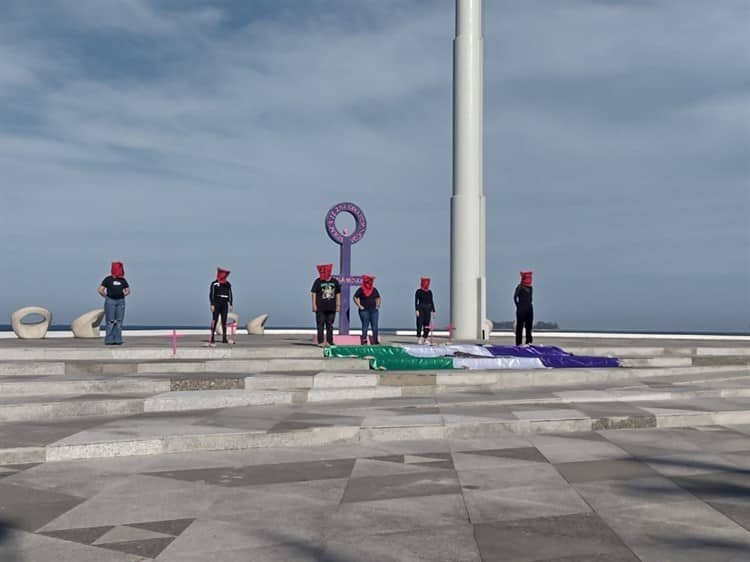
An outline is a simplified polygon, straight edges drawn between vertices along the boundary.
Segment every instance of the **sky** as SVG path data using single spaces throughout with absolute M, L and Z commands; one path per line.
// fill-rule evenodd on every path
M 382 296 L 381 327 L 410 327 L 413 322 L 413 295 L 421 275 L 432 277 L 440 326 L 449 323 L 450 200 L 452 176 L 452 78 L 453 0 L 4 0 L 0 5 L 0 222 L 5 236 L 0 251 L 0 318 L 27 304 L 46 306 L 60 324 L 101 305 L 96 289 L 114 259 L 123 261 L 133 292 L 127 303 L 126 324 L 199 325 L 208 323 L 208 287 L 219 264 L 232 270 L 236 310 L 244 319 L 269 312 L 269 326 L 312 326 L 309 293 L 317 263 L 338 262 L 338 249 L 324 233 L 324 213 L 339 201 L 355 201 L 368 217 L 368 233 L 353 249 L 353 273 L 373 273 Z M 562 329 L 748 332 L 750 321 L 750 2 L 743 0 L 488 0 L 484 2 L 485 86 L 484 188 L 487 199 L 488 317 L 498 321 L 514 318 L 512 296 L 520 270 L 534 270 L 536 320 L 557 321 Z

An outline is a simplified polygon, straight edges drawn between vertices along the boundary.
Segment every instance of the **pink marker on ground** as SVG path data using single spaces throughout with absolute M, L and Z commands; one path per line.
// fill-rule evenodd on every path
M 180 335 L 178 335 L 176 329 L 173 328 L 171 336 L 172 348 L 172 355 L 176 357 L 177 349 L 177 341 L 179 337 L 183 337 Z

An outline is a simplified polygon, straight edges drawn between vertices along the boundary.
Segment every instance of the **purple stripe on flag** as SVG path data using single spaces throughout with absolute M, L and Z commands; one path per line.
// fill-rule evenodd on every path
M 558 347 L 552 346 L 528 346 L 524 347 L 514 346 L 488 346 L 487 349 L 495 356 L 524 357 L 532 357 L 539 358 L 546 367 L 557 368 L 611 368 L 620 366 L 618 358 L 609 357 L 577 356 L 569 353 Z

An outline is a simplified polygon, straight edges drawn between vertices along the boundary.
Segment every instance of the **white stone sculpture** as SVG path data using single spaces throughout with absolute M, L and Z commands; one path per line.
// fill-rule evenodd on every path
M 485 319 L 482 324 L 482 334 L 484 340 L 489 340 L 494 327 L 494 322 L 491 320 Z
M 235 327 L 235 334 L 239 324 L 240 318 L 238 314 L 230 311 L 227 315 L 227 323 L 228 329 L 231 334 L 231 329 L 228 327 L 233 323 Z M 221 336 L 224 335 L 220 316 L 216 323 L 215 333 Z
M 268 314 L 263 314 L 252 319 L 248 323 L 247 328 L 248 334 L 257 335 L 264 335 L 264 330 L 265 324 L 269 316 Z
M 52 315 L 47 309 L 35 306 L 30 306 L 19 309 L 11 315 L 11 322 L 12 328 L 18 338 L 23 339 L 41 339 L 45 337 L 52 320 Z M 41 321 L 29 323 L 24 323 L 23 319 L 30 315 L 39 315 L 43 317 Z
M 81 315 L 72 322 L 71 327 L 74 337 L 79 338 L 96 338 L 100 337 L 100 327 L 105 313 L 103 308 L 92 310 Z

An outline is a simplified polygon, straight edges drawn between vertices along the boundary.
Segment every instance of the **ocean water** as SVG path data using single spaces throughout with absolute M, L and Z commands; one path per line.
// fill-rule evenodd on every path
M 678 331 L 616 330 L 576 329 L 577 330 L 562 329 L 554 330 L 535 329 L 534 332 L 572 332 L 603 333 L 642 334 L 646 335 L 653 334 L 700 335 L 750 336 L 750 331 L 729 331 L 725 332 L 711 331 L 694 331 L 690 332 Z M 208 326 L 204 325 L 153 325 L 125 324 L 124 328 L 128 330 L 208 330 Z M 315 325 L 305 325 L 303 326 L 265 326 L 269 329 L 313 329 Z M 70 331 L 70 325 L 64 324 L 54 324 L 48 329 L 51 331 Z M 384 328 L 380 327 L 378 331 L 384 334 L 393 334 L 398 330 L 408 330 L 412 329 L 411 327 L 399 328 Z M 11 324 L 0 324 L 0 332 L 5 331 L 12 331 Z

